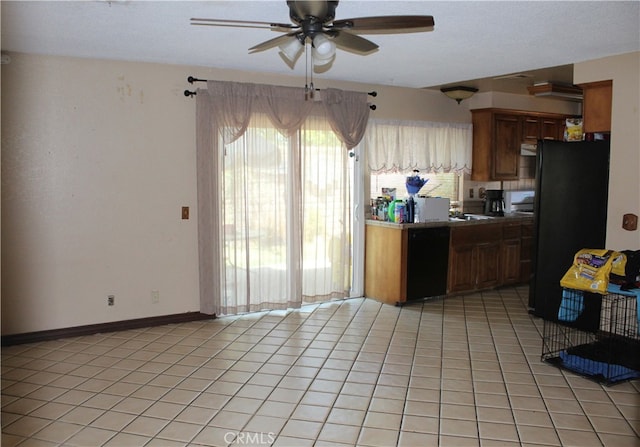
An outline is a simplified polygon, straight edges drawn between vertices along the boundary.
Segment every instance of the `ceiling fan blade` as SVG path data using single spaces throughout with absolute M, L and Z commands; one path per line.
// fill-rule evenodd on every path
M 292 36 L 296 36 L 300 31 L 294 31 L 263 42 L 248 49 L 250 53 L 253 53 L 263 51 L 272 48 L 281 44 L 287 41 Z
M 432 16 L 381 16 L 377 17 L 368 17 L 345 19 L 337 20 L 332 23 L 331 28 L 338 29 L 344 29 L 356 32 L 379 31 L 377 32 L 394 31 L 415 32 L 420 28 L 428 28 L 434 26 L 434 20 Z
M 346 31 L 333 30 L 335 31 L 327 31 L 326 34 L 330 35 L 337 46 L 347 50 L 351 50 L 362 53 L 369 53 L 379 48 L 378 45 L 371 41 Z
M 191 18 L 191 25 L 217 26 L 228 27 L 250 28 L 254 28 L 278 30 L 286 30 L 298 28 L 298 25 L 279 23 L 256 21 L 233 20 L 221 19 L 195 18 Z

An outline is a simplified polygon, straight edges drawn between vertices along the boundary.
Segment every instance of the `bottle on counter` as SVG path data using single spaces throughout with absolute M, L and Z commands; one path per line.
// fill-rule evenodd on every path
M 409 195 L 408 200 L 407 198 L 405 209 L 406 209 L 405 214 L 405 222 L 410 223 L 414 223 L 415 221 L 415 201 L 413 197 L 413 195 Z
M 405 204 L 404 202 L 400 200 L 396 200 L 395 202 L 394 217 L 394 222 L 397 223 L 404 223 L 405 221 Z

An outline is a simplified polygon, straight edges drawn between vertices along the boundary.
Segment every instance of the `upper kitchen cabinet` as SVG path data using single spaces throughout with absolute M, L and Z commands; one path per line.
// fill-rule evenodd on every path
M 480 181 L 495 180 L 510 180 L 517 179 L 519 165 L 518 160 L 520 152 L 520 131 L 519 116 L 495 109 L 478 109 L 472 111 L 473 137 L 472 180 Z
M 612 80 L 595 82 L 578 85 L 583 89 L 583 129 L 585 133 L 607 133 L 611 131 L 612 92 Z
M 520 149 L 521 144 L 520 133 L 520 124 L 519 117 L 505 114 L 494 114 L 494 136 L 492 170 L 492 179 L 497 180 L 509 180 L 518 178 Z
M 522 130 L 522 142 L 525 143 L 536 144 L 539 139 L 548 140 L 562 140 L 564 137 L 564 133 L 566 121 L 565 117 L 559 118 L 544 116 L 526 115 L 521 118 Z
M 565 121 L 570 115 L 504 109 L 488 108 L 472 110 L 473 136 L 473 163 L 471 179 L 475 181 L 494 181 L 517 180 L 519 176 L 519 162 L 522 144 L 534 144 L 540 139 L 546 139 L 563 140 Z

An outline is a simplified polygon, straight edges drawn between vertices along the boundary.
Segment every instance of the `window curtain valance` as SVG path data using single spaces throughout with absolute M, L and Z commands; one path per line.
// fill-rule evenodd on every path
M 453 123 L 410 121 L 370 120 L 363 140 L 365 145 L 369 167 L 372 172 L 380 173 L 393 172 L 404 172 L 415 169 L 426 172 L 455 172 L 459 174 L 471 172 L 472 162 L 472 123 Z
M 207 81 L 207 89 L 198 89 L 198 98 L 207 100 L 209 104 L 208 112 L 225 144 L 231 143 L 243 135 L 254 112 L 266 113 L 272 123 L 282 134 L 289 136 L 300 129 L 305 120 L 313 113 L 323 113 L 329 121 L 332 129 L 349 150 L 355 147 L 362 139 L 365 133 L 370 111 L 366 93 L 345 91 L 337 89 L 326 89 L 318 93 L 319 99 L 305 100 L 305 91 L 301 88 L 221 81 Z

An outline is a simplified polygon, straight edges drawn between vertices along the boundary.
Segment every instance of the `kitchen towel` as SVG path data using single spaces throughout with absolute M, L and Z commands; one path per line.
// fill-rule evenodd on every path
M 635 296 L 637 305 L 636 308 L 636 313 L 637 327 L 636 331 L 639 336 L 640 334 L 640 289 L 637 288 L 628 290 L 622 290 L 620 285 L 611 283 L 609 283 L 607 290 L 609 293 L 622 295 L 625 296 Z
M 563 288 L 562 298 L 558 314 L 558 320 L 563 321 L 574 322 L 584 310 L 584 301 L 583 292 L 578 290 Z

